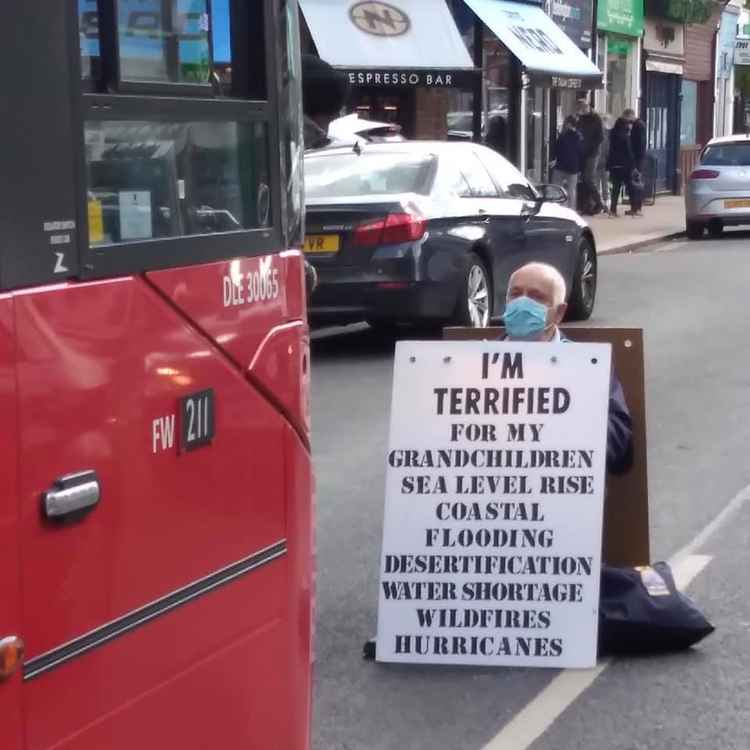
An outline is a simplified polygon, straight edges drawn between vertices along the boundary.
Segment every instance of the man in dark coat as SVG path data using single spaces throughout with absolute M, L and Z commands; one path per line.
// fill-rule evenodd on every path
M 327 133 L 328 126 L 332 120 L 339 116 L 344 105 L 348 94 L 348 80 L 345 73 L 337 70 L 315 55 L 306 54 L 302 56 L 302 83 L 305 149 L 321 148 L 330 142 Z
M 566 294 L 566 284 L 558 270 L 549 264 L 534 262 L 525 265 L 514 272 L 509 280 L 506 303 L 510 304 L 513 300 L 526 297 L 544 306 L 548 311 L 542 328 L 533 339 L 526 337 L 522 340 L 555 341 L 566 341 L 558 328 L 564 317 L 567 307 L 565 302 Z M 613 370 L 610 379 L 607 438 L 607 470 L 613 474 L 623 473 L 631 467 L 633 458 L 632 429 L 632 419 L 625 398 L 623 388 Z M 505 323 L 508 340 L 512 338 L 513 327 L 507 319 Z
M 565 188 L 568 194 L 567 206 L 577 211 L 577 185 L 583 162 L 583 138 L 576 128 L 576 118 L 568 115 L 565 119 L 563 129 L 557 140 L 554 153 L 555 159 L 553 167 L 553 182 Z
M 646 125 L 636 114 L 633 109 L 626 109 L 623 113 L 623 117 L 630 125 L 630 138 L 633 155 L 633 169 L 641 176 L 643 175 L 647 141 Z M 631 209 L 628 213 L 632 215 L 642 215 L 642 207 L 643 199 L 642 190 L 633 190 L 631 197 Z
M 577 118 L 578 128 L 583 140 L 583 161 L 582 178 L 584 190 L 584 213 L 592 214 L 598 214 L 605 208 L 596 183 L 598 175 L 598 164 L 601 154 L 601 147 L 604 137 L 603 124 L 600 116 L 594 111 L 586 100 L 579 100 L 577 104 Z
M 617 119 L 610 133 L 609 142 L 609 150 L 607 166 L 609 171 L 612 185 L 610 212 L 611 217 L 617 217 L 617 205 L 622 188 L 625 187 L 632 202 L 632 176 L 634 168 L 634 160 L 630 135 L 630 125 L 626 119 L 622 117 Z

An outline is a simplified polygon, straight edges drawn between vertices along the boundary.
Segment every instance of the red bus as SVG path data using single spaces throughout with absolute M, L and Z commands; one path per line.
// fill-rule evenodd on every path
M 27 0 L 5 4 L 0 29 L 0 68 L 5 72 L 0 137 L 0 646 L 0 746 L 5 750 L 308 748 L 311 694 L 312 513 L 308 407 L 308 347 L 302 255 L 300 64 L 296 0 Z

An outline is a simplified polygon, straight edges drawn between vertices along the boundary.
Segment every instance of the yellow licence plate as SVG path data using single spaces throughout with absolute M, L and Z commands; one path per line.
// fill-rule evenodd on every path
M 334 253 L 339 251 L 340 247 L 340 239 L 339 235 L 310 235 L 305 237 L 304 244 L 304 251 L 308 253 Z
M 742 208 L 746 208 L 750 207 L 750 199 L 738 199 L 734 200 L 724 200 L 724 207 L 727 209 Z

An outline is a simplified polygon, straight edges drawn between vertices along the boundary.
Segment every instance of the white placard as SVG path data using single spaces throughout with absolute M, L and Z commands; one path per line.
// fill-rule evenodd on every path
M 122 240 L 150 239 L 153 235 L 152 222 L 151 191 L 120 191 L 119 196 L 120 236 Z
M 608 344 L 490 342 L 399 342 L 396 347 L 379 592 L 377 660 L 397 662 L 564 667 L 592 667 L 596 662 L 602 527 L 611 349 Z

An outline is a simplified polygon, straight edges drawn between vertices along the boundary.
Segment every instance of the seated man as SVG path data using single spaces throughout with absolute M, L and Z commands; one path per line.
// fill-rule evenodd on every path
M 508 339 L 519 341 L 567 341 L 561 334 L 559 328 L 566 311 L 566 284 L 560 273 L 551 265 L 536 262 L 525 265 L 514 272 L 509 280 L 504 317 L 504 324 Z M 626 403 L 622 387 L 613 370 L 611 375 L 610 386 L 607 444 L 607 470 L 614 474 L 625 472 L 632 463 L 632 420 Z

